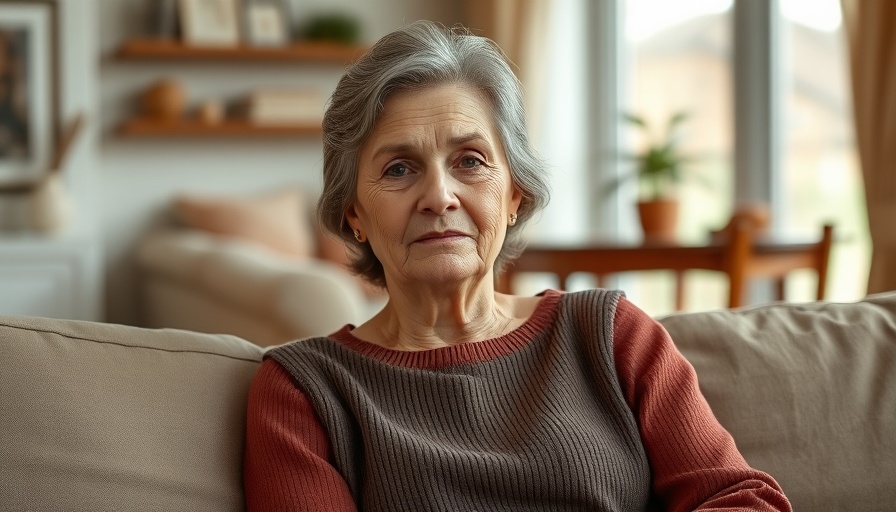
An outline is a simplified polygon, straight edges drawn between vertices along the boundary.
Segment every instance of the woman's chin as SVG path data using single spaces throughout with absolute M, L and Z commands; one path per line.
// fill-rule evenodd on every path
M 414 286 L 418 284 L 428 287 L 437 287 L 442 288 L 459 285 L 484 278 L 486 273 L 486 268 L 478 257 L 474 259 L 456 254 L 433 255 L 424 259 L 406 262 L 401 271 L 401 281 L 407 285 Z

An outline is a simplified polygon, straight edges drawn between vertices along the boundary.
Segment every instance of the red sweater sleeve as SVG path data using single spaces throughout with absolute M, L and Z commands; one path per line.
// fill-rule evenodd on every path
M 614 351 L 618 376 L 627 401 L 635 415 L 652 470 L 654 491 L 669 511 L 716 510 L 791 511 L 790 505 L 776 481 L 770 476 L 749 466 L 737 449 L 732 437 L 717 421 L 699 389 L 695 370 L 680 353 L 663 327 L 623 297 L 617 307 L 614 332 Z
M 278 511 L 295 510 L 318 511 L 347 511 L 356 509 L 347 484 L 332 464 L 332 451 L 326 435 L 307 396 L 297 389 L 288 373 L 274 360 L 266 360 L 262 364 L 251 385 L 248 403 L 245 456 L 244 461 L 244 485 L 248 511 Z

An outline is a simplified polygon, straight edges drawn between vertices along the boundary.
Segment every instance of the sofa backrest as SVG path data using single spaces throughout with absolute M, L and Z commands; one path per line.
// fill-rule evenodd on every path
M 0 508 L 7 510 L 171 510 L 214 511 L 245 510 L 242 489 L 242 456 L 245 407 L 249 385 L 262 357 L 261 348 L 235 337 L 30 317 L 0 317 Z
M 702 391 L 720 422 L 728 429 L 749 463 L 775 477 L 791 500 L 795 511 L 891 511 L 896 503 L 896 292 L 853 303 L 774 304 L 745 309 L 671 315 L 661 320 L 682 352 L 696 368 Z
M 261 348 L 235 337 L 40 318 L 0 317 L 0 510 L 160 510 L 223 511 L 244 509 L 241 472 L 245 406 L 249 385 L 263 354 Z M 731 433 L 750 464 L 775 476 L 797 510 L 853 511 L 892 510 L 896 494 L 896 292 L 855 303 L 774 304 L 755 308 L 672 315 L 661 320 L 697 371 L 701 387 L 718 419 Z

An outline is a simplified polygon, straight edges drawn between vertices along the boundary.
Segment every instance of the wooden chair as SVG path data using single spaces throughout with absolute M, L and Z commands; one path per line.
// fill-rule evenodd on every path
M 740 225 L 734 230 L 728 245 L 729 307 L 739 307 L 745 304 L 744 300 L 748 280 L 756 278 L 771 278 L 775 286 L 774 300 L 784 300 L 786 276 L 793 271 L 799 269 L 813 269 L 817 275 L 816 300 L 823 300 L 825 296 L 831 247 L 833 243 L 833 224 L 823 224 L 820 240 L 808 244 L 800 251 L 777 251 L 773 245 L 762 244 L 755 232 L 749 225 Z M 676 284 L 676 295 L 681 297 L 682 302 L 677 302 L 676 307 L 681 310 L 683 303 L 682 280 L 679 278 Z

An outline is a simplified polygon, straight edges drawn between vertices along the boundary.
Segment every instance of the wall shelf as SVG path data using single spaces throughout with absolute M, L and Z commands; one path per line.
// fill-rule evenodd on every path
M 189 63 L 204 62 L 224 66 L 260 63 L 275 66 L 298 64 L 346 65 L 360 58 L 368 48 L 362 46 L 325 42 L 302 41 L 279 47 L 260 47 L 246 46 L 226 47 L 186 45 L 181 40 L 138 37 L 127 40 L 119 46 L 113 57 L 115 61 L 134 63 Z M 279 137 L 321 137 L 322 129 L 319 123 L 288 125 L 256 124 L 244 119 L 226 119 L 218 123 L 208 123 L 189 118 L 173 121 L 162 121 L 137 117 L 133 117 L 122 122 L 116 130 L 117 136 L 129 138 L 152 138 Z
M 208 123 L 195 120 L 163 121 L 135 118 L 126 121 L 118 128 L 118 135 L 125 137 L 240 137 L 262 136 L 266 137 L 277 136 L 289 137 L 294 136 L 318 136 L 322 134 L 322 129 L 320 125 L 311 124 L 303 125 L 269 125 L 257 124 L 244 120 L 225 120 L 219 123 Z
M 241 46 L 233 47 L 195 46 L 187 45 L 178 40 L 168 39 L 135 38 L 122 43 L 115 55 L 116 60 L 216 61 L 240 61 L 244 62 L 259 61 L 275 62 L 280 61 L 311 62 L 345 64 L 358 59 L 366 51 L 365 47 L 328 42 L 297 42 L 281 47 L 261 47 Z

